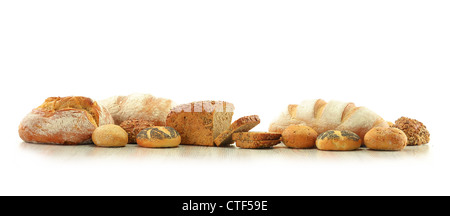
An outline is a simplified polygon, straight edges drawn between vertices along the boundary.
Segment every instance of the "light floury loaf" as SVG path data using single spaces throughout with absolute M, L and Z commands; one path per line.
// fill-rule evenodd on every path
M 77 96 L 71 97 L 48 97 L 42 105 L 32 110 L 29 114 L 24 117 L 19 126 L 19 135 L 24 142 L 59 144 L 75 144 L 92 143 L 91 137 L 94 130 L 99 126 L 113 123 L 113 120 L 107 109 L 99 105 L 90 98 Z
M 329 130 L 348 130 L 353 132 L 362 138 L 368 131 L 374 127 L 389 127 L 388 123 L 375 113 L 367 108 L 363 107 L 357 107 L 352 103 L 348 102 L 332 101 L 328 103 L 320 99 L 314 100 L 306 100 L 298 105 L 289 105 L 285 111 L 274 121 L 270 124 L 269 131 L 274 132 L 283 132 L 289 125 L 305 125 L 311 127 L 319 134 Z
M 101 101 L 99 103 L 105 106 L 111 114 L 115 122 L 115 124 L 119 125 L 123 122 L 130 119 L 137 119 L 149 121 L 151 123 L 156 126 L 165 126 L 166 117 L 169 113 L 171 108 L 175 105 L 172 100 L 163 98 L 159 98 L 149 94 L 133 94 L 126 96 L 114 96 Z
M 214 146 L 214 139 L 230 127 L 232 118 L 234 111 L 234 106 L 232 103 L 221 101 L 199 101 L 186 104 L 179 105 L 173 108 L 167 117 L 166 125 L 173 128 L 178 131 L 181 137 L 181 144 L 201 145 L 208 146 Z

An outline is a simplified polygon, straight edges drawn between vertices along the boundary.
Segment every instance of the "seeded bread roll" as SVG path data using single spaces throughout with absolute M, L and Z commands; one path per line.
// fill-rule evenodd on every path
M 249 141 L 256 140 L 254 141 L 269 140 L 279 140 L 281 137 L 281 133 L 271 132 L 240 132 L 236 133 L 233 133 L 232 138 L 232 140 L 236 141 L 237 140 Z
M 288 147 L 293 148 L 314 148 L 315 146 L 315 142 L 318 136 L 317 132 L 310 127 L 301 125 L 291 125 L 283 131 L 282 136 L 282 140 L 284 144 Z
M 72 96 L 68 97 L 48 97 L 43 104 L 32 110 L 29 114 L 24 117 L 19 126 L 19 135 L 22 140 L 26 142 L 37 143 L 64 144 L 79 144 L 92 143 L 91 136 L 95 129 L 99 126 L 114 123 L 113 119 L 107 109 L 100 105 L 95 101 L 90 98 L 78 96 Z
M 430 134 L 425 125 L 421 122 L 415 119 L 413 119 L 405 117 L 401 117 L 395 121 L 395 124 L 391 127 L 397 128 L 403 131 L 406 135 L 408 139 L 408 145 L 410 146 L 426 144 L 430 141 Z
M 95 129 L 92 135 L 92 139 L 95 145 L 102 147 L 121 147 L 125 146 L 128 142 L 128 135 L 126 131 L 119 126 L 114 124 L 107 124 L 109 125 L 104 125 L 99 127 Z
M 316 147 L 320 150 L 324 150 L 345 151 L 358 149 L 361 146 L 362 140 L 357 134 L 350 131 L 345 131 L 329 130 L 319 135 L 316 141 Z
M 256 126 L 260 123 L 260 119 L 259 116 L 255 115 L 250 115 L 252 116 L 245 116 L 240 118 L 233 122 L 229 128 L 223 132 L 217 137 L 213 140 L 217 147 L 218 146 L 227 146 L 233 143 L 232 137 L 233 133 L 240 132 L 247 132 Z
M 407 145 L 407 137 L 403 131 L 397 128 L 383 128 L 377 127 L 370 130 L 366 135 L 364 139 L 364 143 L 367 148 L 375 150 L 387 150 L 396 151 L 404 149 Z
M 176 147 L 180 144 L 181 140 L 180 134 L 173 128 L 169 127 L 154 126 L 156 127 L 152 127 L 144 129 L 137 135 L 137 144 L 142 147 Z
M 179 105 L 173 108 L 169 114 L 166 121 L 166 125 L 172 127 L 181 134 L 181 144 L 197 145 L 210 146 L 214 146 L 214 139 L 230 127 L 232 118 L 234 111 L 234 105 L 230 103 L 222 101 L 200 101 Z

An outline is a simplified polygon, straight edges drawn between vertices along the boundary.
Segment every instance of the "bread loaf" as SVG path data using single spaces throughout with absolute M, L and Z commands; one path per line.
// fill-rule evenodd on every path
M 252 116 L 245 116 L 238 119 L 231 124 L 231 126 L 214 139 L 214 142 L 216 146 L 228 146 L 233 143 L 232 137 L 233 133 L 240 132 L 247 132 L 256 126 L 260 123 L 260 119 L 259 116 L 255 115 L 250 115 Z
M 372 127 L 389 127 L 388 123 L 375 113 L 372 111 L 364 107 L 357 107 L 352 103 L 336 101 L 331 101 L 328 103 L 320 99 L 315 100 L 308 100 L 304 101 L 298 105 L 289 105 L 285 111 L 274 121 L 270 124 L 269 131 L 274 132 L 281 132 L 289 126 L 294 124 L 299 125 L 305 125 L 310 127 L 320 134 L 329 130 L 347 130 L 355 133 L 362 138 Z
M 127 96 L 116 96 L 100 101 L 100 104 L 104 105 L 108 109 L 112 116 L 115 122 L 115 124 L 120 125 L 124 121 L 131 119 L 139 119 L 146 120 L 157 126 L 164 126 L 165 124 L 166 118 L 171 109 L 174 105 L 173 101 L 168 99 L 160 98 L 155 97 L 149 94 L 132 94 Z
M 230 103 L 222 101 L 201 101 L 178 105 L 171 110 L 166 121 L 166 125 L 172 127 L 181 134 L 181 144 L 201 145 L 208 146 L 214 146 L 214 139 L 230 127 L 232 118 L 234 111 L 234 105 Z
M 70 97 L 53 97 L 47 98 L 43 104 L 32 110 L 29 114 L 24 117 L 19 126 L 19 135 L 23 141 L 37 143 L 64 144 L 75 144 L 92 143 L 91 137 L 94 130 L 99 126 L 107 124 L 111 124 L 114 122 L 108 111 L 90 98 L 78 96 L 72 96 Z

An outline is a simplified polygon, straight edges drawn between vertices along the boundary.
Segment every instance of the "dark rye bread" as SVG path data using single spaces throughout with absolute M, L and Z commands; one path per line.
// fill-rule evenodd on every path
M 245 116 L 238 119 L 232 123 L 230 127 L 214 139 L 214 142 L 216 146 L 227 146 L 233 143 L 232 136 L 234 133 L 239 132 L 247 132 L 256 126 L 260 123 L 260 119 L 259 116 L 255 115 L 250 115 L 252 116 Z
M 256 140 L 250 141 L 240 140 L 236 140 L 236 147 L 248 149 L 254 149 L 269 148 L 273 147 L 273 146 L 278 144 L 282 141 L 280 140 L 268 140 L 254 141 Z
M 236 141 L 237 140 L 249 141 L 254 140 L 260 141 L 261 140 L 277 140 L 281 138 L 281 133 L 275 132 L 241 132 L 237 133 L 234 133 L 232 136 L 232 140 Z

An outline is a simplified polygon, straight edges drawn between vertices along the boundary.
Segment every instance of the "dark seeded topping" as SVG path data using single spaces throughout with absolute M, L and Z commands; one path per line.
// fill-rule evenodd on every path
M 319 135 L 318 139 L 321 139 L 322 140 L 326 138 L 331 139 L 335 139 L 340 137 L 336 134 L 335 133 L 334 131 L 330 130 L 328 131 L 327 131 Z
M 143 139 L 147 139 L 147 131 L 153 129 L 151 128 L 146 128 L 142 130 L 141 130 L 136 137 L 136 138 Z
M 355 133 L 350 131 L 344 131 L 346 130 L 342 131 L 341 130 L 341 134 L 342 136 L 352 140 L 356 141 L 360 140 L 360 137 L 356 134 Z
M 162 131 L 158 128 L 152 128 L 152 130 L 150 132 L 150 137 L 156 139 L 161 139 L 159 140 L 166 139 L 170 139 L 171 137 L 171 136 L 163 131 Z

